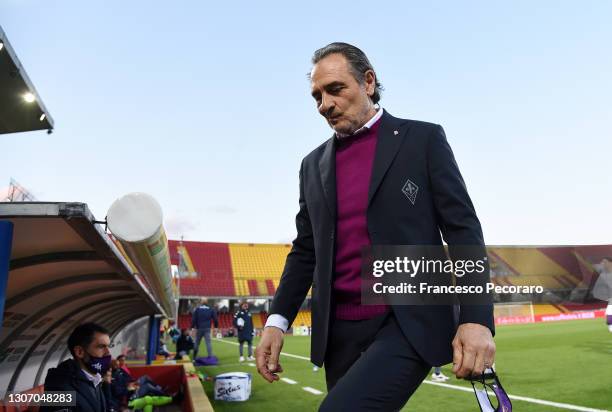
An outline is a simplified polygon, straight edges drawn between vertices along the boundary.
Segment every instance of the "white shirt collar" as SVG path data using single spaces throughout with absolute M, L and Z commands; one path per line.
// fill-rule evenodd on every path
M 350 135 L 348 135 L 336 133 L 336 136 L 340 139 L 344 139 L 344 138 L 359 134 L 366 130 L 370 128 L 382 117 L 383 111 L 382 107 L 378 105 L 378 108 L 376 112 L 372 118 L 365 123 L 365 124 Z
M 91 381 L 94 385 L 96 387 L 99 385 L 102 380 L 102 376 L 98 373 L 94 374 L 92 374 L 86 370 L 85 369 L 81 369 L 85 375 L 87 379 Z

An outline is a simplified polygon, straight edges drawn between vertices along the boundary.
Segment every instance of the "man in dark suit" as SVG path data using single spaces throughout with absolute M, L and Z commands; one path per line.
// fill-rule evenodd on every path
M 333 43 L 315 52 L 310 77 L 312 95 L 319 111 L 334 131 L 334 136 L 303 159 L 300 171 L 300 209 L 296 217 L 297 236 L 287 260 L 256 355 L 258 371 L 269 383 L 279 379 L 279 356 L 283 343 L 283 334 L 292 323 L 308 291 L 312 285 L 312 331 L 311 360 L 317 366 L 325 365 L 328 394 L 319 409 L 325 411 L 400 410 L 432 368 L 454 361 L 453 372 L 460 378 L 479 374 L 493 364 L 495 354 L 493 312 L 492 305 L 463 305 L 457 310 L 452 306 L 375 306 L 362 304 L 360 293 L 361 249 L 371 245 L 442 245 L 441 233 L 448 245 L 484 245 L 481 227 L 443 130 L 439 125 L 395 118 L 378 106 L 381 86 L 368 59 L 360 49 L 345 43 Z
M 110 345 L 110 339 L 108 331 L 104 328 L 94 323 L 86 323 L 76 327 L 68 339 L 68 349 L 73 357 L 62 362 L 55 368 L 49 368 L 44 384 L 45 391 L 69 391 L 74 392 L 76 399 L 76 405 L 71 407 L 59 406 L 41 406 L 41 412 L 62 411 L 69 410 L 75 412 L 106 412 L 112 410 L 109 402 L 111 395 L 109 377 L 106 376 L 111 364 Z

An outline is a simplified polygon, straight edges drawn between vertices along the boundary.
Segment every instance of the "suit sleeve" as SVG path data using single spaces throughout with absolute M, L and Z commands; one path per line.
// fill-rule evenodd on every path
M 101 384 L 102 386 L 101 388 L 106 407 L 107 410 L 111 409 L 111 407 L 115 404 L 111 391 L 111 386 L 112 385 L 107 382 L 103 381 Z
M 445 241 L 449 246 L 450 254 L 453 259 L 453 246 L 463 246 L 467 245 L 482 246 L 477 254 L 487 256 L 481 226 L 450 146 L 447 141 L 443 128 L 436 124 L 429 137 L 427 155 L 428 169 L 436 214 L 440 230 Z M 492 303 L 478 305 L 472 304 L 461 304 L 460 310 L 459 323 L 477 323 L 488 327 L 494 335 L 493 307 Z M 487 263 L 486 268 L 484 283 L 489 282 L 489 268 Z M 457 282 L 465 281 L 461 279 Z
M 127 396 L 129 392 L 127 388 L 127 379 L 121 373 L 117 373 L 113 380 L 111 384 L 111 395 L 116 398 L 120 398 L 124 396 Z
M 287 257 L 279 285 L 272 302 L 270 314 L 279 314 L 288 320 L 290 326 L 297 315 L 299 309 L 305 298 L 308 291 L 312 284 L 315 264 L 315 253 L 312 227 L 309 215 L 304 192 L 304 160 L 300 169 L 299 178 L 300 182 L 299 195 L 299 211 L 296 216 L 296 222 L 297 236 L 293 242 L 291 250 Z

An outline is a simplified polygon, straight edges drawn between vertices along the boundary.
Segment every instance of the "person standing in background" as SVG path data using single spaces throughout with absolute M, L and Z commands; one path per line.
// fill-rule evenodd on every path
M 431 376 L 431 380 L 435 382 L 443 382 L 450 379 L 450 378 L 443 374 L 441 370 L 441 367 L 437 366 L 435 368 L 434 366 L 434 371 Z
M 599 264 L 594 265 L 595 269 L 599 274 L 592 291 L 592 296 L 599 300 L 607 301 L 608 305 L 606 309 L 606 321 L 609 331 L 612 332 L 612 257 L 603 257 Z
M 251 361 L 256 360 L 253 356 L 253 349 L 252 344 L 254 327 L 253 326 L 252 315 L 249 310 L 249 302 L 243 301 L 239 310 L 235 313 L 233 323 L 234 327 L 238 330 L 239 352 L 240 357 L 238 361 L 243 362 L 245 359 L 243 355 L 243 346 L 244 342 L 247 342 L 248 348 L 248 360 Z
M 192 316 L 192 322 L 191 327 L 196 330 L 196 339 L 194 353 L 194 359 L 196 359 L 198 354 L 199 349 L 202 338 L 205 339 L 208 357 L 212 357 L 213 353 L 211 339 L 211 322 L 213 322 L 215 329 L 219 327 L 217 314 L 214 309 L 207 305 L 208 301 L 206 298 L 201 298 L 201 305 L 197 307 Z

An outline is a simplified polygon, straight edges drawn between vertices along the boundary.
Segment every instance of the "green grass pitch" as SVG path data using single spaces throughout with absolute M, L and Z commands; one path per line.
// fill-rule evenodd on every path
M 495 339 L 497 347 L 496 370 L 508 394 L 596 409 L 612 410 L 612 333 L 608 332 L 604 319 L 503 326 L 498 327 Z M 213 340 L 214 350 L 220 361 L 220 366 L 199 368 L 206 374 L 213 376 L 221 373 L 240 371 L 251 373 L 253 377 L 251 399 L 246 402 L 226 402 L 213 400 L 213 383 L 205 382 L 204 387 L 216 411 L 315 411 L 325 395 L 324 369 L 314 372 L 309 361 L 281 355 L 281 363 L 285 371 L 281 376 L 294 380 L 297 384 L 290 384 L 280 381 L 270 384 L 260 377 L 253 366 L 238 362 L 238 346 L 231 344 L 237 339 L 223 339 L 223 342 Z M 402 411 L 439 411 L 452 412 L 479 411 L 473 393 L 423 383 Z M 283 352 L 308 357 L 310 348 L 310 337 L 286 336 Z M 513 399 L 514 411 L 555 411 L 570 410 Z M 448 384 L 472 388 L 468 383 L 452 377 Z M 303 386 L 321 390 L 322 395 L 317 395 L 304 391 Z M 450 364 L 442 368 L 444 373 L 451 377 Z M 206 354 L 205 346 L 203 341 L 199 353 Z

